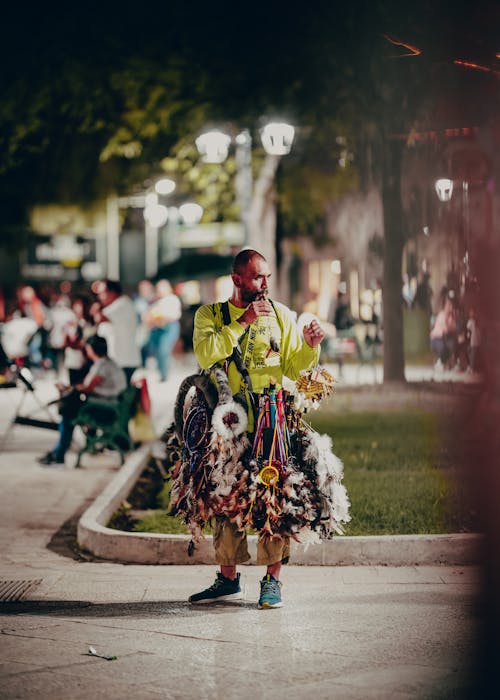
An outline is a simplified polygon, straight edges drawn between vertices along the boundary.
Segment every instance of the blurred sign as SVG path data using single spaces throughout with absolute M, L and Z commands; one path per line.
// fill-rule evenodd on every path
M 82 263 L 94 263 L 96 259 L 96 248 L 95 239 L 63 235 L 48 236 L 30 235 L 24 255 L 24 262 L 21 266 L 21 272 L 24 278 L 39 279 L 53 279 L 64 278 L 73 280 L 78 279 Z
M 244 227 L 242 223 L 236 222 L 225 223 L 200 224 L 188 227 L 179 227 L 177 234 L 177 246 L 180 248 L 198 248 L 211 247 L 215 248 L 220 247 L 244 245 Z

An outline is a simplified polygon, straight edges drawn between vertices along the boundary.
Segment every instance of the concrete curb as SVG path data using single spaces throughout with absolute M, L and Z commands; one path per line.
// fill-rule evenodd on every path
M 125 532 L 112 529 L 105 526 L 115 511 L 130 493 L 137 479 L 144 469 L 150 456 L 150 445 L 145 445 L 130 455 L 121 469 L 80 519 L 77 530 L 77 540 L 80 547 L 98 557 L 117 562 L 143 564 L 215 564 L 211 535 L 206 537 L 196 549 L 190 558 L 187 553 L 189 535 L 175 535 Z M 318 545 L 305 545 L 293 543 L 291 563 L 299 565 L 379 565 L 402 566 L 443 564 L 452 565 L 480 564 L 481 534 L 445 534 L 441 535 L 418 535 L 338 537 Z M 249 551 L 255 563 L 257 536 L 248 536 Z

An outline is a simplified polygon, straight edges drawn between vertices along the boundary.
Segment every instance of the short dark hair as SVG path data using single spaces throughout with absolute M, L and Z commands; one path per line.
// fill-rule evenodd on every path
M 262 261 L 266 261 L 266 259 L 262 254 L 257 251 L 253 249 L 247 248 L 249 249 L 244 249 L 238 253 L 234 259 L 233 264 L 233 274 L 241 274 L 244 268 L 246 267 L 250 260 L 256 257 L 262 260 Z
M 107 342 L 105 338 L 101 336 L 97 335 L 93 335 L 87 339 L 87 345 L 89 345 L 98 357 L 105 357 L 107 354 Z
M 120 282 L 116 280 L 105 279 L 104 281 L 107 291 L 116 293 L 118 295 L 122 295 L 122 287 Z

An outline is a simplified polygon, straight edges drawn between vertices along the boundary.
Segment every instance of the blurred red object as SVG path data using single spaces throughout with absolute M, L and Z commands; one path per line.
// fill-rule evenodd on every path
M 145 414 L 149 416 L 151 415 L 151 401 L 146 378 L 142 378 L 133 382 L 140 389 L 139 403 Z

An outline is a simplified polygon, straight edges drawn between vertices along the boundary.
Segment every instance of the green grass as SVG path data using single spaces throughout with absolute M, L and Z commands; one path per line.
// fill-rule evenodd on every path
M 151 512 L 143 517 L 134 527 L 135 532 L 178 534 L 187 534 L 187 529 L 183 521 L 179 518 L 175 516 L 170 516 L 163 510 L 151 511 Z M 209 529 L 205 528 L 204 532 L 210 534 Z
M 158 509 L 151 511 L 135 524 L 133 529 L 137 532 L 152 532 L 174 534 L 187 534 L 187 530 L 186 526 L 180 517 L 168 515 L 168 511 L 170 499 L 171 481 L 166 481 L 157 498 Z
M 411 534 L 444 533 L 470 529 L 466 522 L 471 517 L 461 495 L 459 479 L 450 456 L 443 447 L 437 415 L 418 410 L 407 410 L 400 412 L 386 411 L 338 414 L 322 411 L 308 415 L 312 426 L 321 433 L 332 435 L 334 450 L 344 463 L 344 482 L 349 494 L 352 521 L 346 526 L 346 535 Z M 185 526 L 179 518 L 166 516 L 170 487 L 167 482 L 159 498 L 162 509 L 152 511 L 134 527 L 137 532 L 186 533 Z
M 417 410 L 401 412 L 389 411 L 337 414 L 317 413 L 310 422 L 316 430 L 330 434 L 333 438 L 334 452 L 344 461 L 344 482 L 349 494 L 352 520 L 346 527 L 346 535 L 412 534 L 442 533 L 456 531 L 465 515 L 457 511 L 466 507 L 460 500 L 458 476 L 455 472 L 450 456 L 443 447 L 437 415 Z

